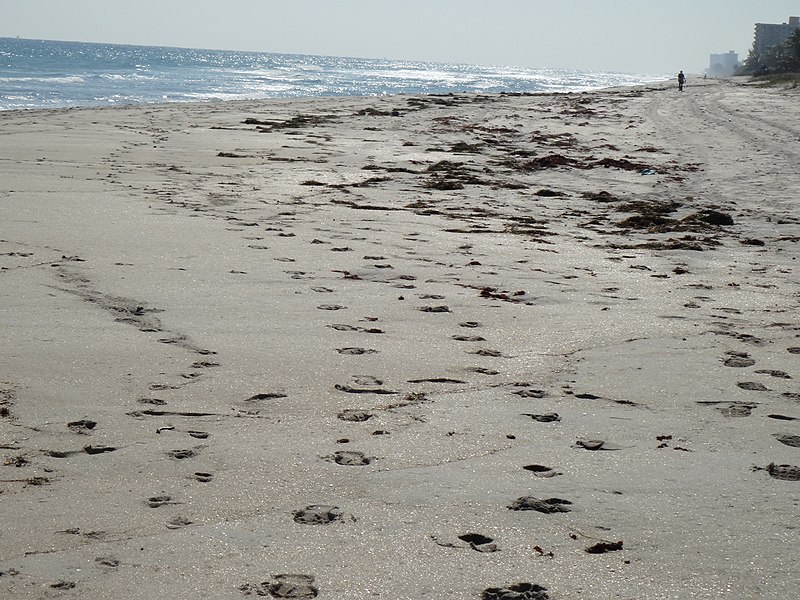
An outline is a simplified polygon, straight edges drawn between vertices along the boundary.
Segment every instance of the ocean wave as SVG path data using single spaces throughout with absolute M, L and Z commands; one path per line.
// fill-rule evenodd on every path
M 68 85 L 85 83 L 85 78 L 77 75 L 70 75 L 68 76 L 31 76 L 9 77 L 0 77 L 0 83 L 21 83 L 38 82 L 52 84 L 59 84 Z
M 331 96 L 377 96 L 399 94 L 572 92 L 661 81 L 668 77 L 588 72 L 570 70 L 436 63 L 268 53 L 256 53 L 21 40 L 0 37 L 0 55 L 7 54 L 12 58 L 0 70 L 0 109 L 117 105 L 124 104 Z

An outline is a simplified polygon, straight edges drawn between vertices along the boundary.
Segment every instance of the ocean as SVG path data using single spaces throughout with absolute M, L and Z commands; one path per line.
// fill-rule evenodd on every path
M 561 69 L 485 66 L 377 59 L 160 47 L 0 38 L 0 110 L 31 109 L 121 105 L 145 103 L 185 102 L 324 96 L 369 96 L 403 94 L 577 92 L 616 86 L 634 85 L 666 80 L 669 76 L 653 74 L 598 73 Z

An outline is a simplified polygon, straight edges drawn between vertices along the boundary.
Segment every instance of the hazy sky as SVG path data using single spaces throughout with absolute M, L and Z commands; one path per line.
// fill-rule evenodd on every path
M 0 37 L 14 37 L 192 47 L 518 66 L 547 67 L 662 74 L 685 70 L 698 73 L 708 66 L 709 54 L 735 50 L 743 60 L 751 47 L 755 22 L 782 23 L 791 15 L 800 15 L 800 0 L 123 0 L 0 0 Z

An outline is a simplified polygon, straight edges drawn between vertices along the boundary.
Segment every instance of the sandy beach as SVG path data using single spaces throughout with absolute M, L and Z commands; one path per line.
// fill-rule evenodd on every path
M 796 595 L 800 572 L 800 347 L 798 245 L 800 238 L 800 116 L 797 92 L 731 81 L 692 80 L 683 94 L 670 84 L 569 95 L 401 96 L 0 112 L 0 598 L 314 598 L 342 600 L 788 599 Z

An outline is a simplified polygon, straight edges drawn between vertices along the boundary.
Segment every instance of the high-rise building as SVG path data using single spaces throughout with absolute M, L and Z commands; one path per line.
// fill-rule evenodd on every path
M 732 50 L 723 54 L 711 54 L 707 74 L 713 77 L 726 77 L 732 75 L 739 64 L 738 54 Z
M 787 40 L 795 30 L 800 29 L 800 17 L 791 16 L 788 23 L 776 24 L 755 23 L 755 36 L 753 48 L 756 55 L 763 53 L 767 48 L 781 44 Z

